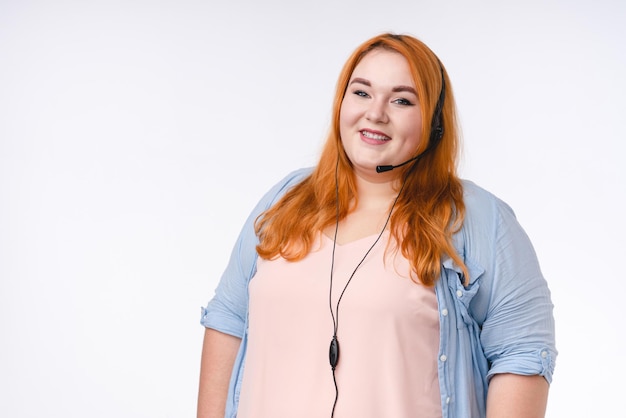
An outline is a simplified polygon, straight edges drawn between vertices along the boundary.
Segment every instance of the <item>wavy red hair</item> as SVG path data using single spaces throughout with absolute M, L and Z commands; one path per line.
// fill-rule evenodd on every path
M 447 74 L 436 56 L 424 43 L 408 35 L 382 34 L 365 42 L 354 51 L 345 64 L 339 76 L 333 106 L 331 129 L 317 165 L 311 175 L 290 190 L 274 205 L 257 219 L 256 230 L 260 240 L 257 250 L 260 257 L 270 259 L 279 256 L 291 261 L 300 260 L 308 254 L 319 233 L 336 222 L 337 204 L 340 219 L 344 219 L 358 202 L 354 172 L 342 145 L 339 130 L 340 109 L 352 72 L 364 56 L 373 50 L 381 48 L 399 53 L 406 58 L 418 93 L 422 120 L 431 122 L 442 87 L 442 76 L 446 85 L 444 102 L 441 116 L 444 132 L 438 145 L 424 154 L 417 163 L 400 168 L 405 184 L 396 204 L 390 220 L 391 238 L 410 263 L 414 274 L 413 280 L 428 286 L 433 286 L 440 274 L 442 257 L 449 256 L 463 271 L 467 282 L 468 276 L 466 267 L 452 245 L 452 236 L 461 227 L 465 213 L 462 184 L 456 173 L 456 165 L 459 146 L 459 137 L 454 99 Z M 418 155 L 428 148 L 431 128 L 430 123 L 423 123 L 421 139 L 414 155 Z M 336 199 L 336 185 L 339 191 L 339 203 Z

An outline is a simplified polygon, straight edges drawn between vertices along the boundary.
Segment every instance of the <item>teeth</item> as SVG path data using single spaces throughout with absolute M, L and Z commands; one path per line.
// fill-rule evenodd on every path
M 362 134 L 366 137 L 372 139 L 383 141 L 387 141 L 392 139 L 384 135 L 381 135 L 366 131 L 361 131 Z

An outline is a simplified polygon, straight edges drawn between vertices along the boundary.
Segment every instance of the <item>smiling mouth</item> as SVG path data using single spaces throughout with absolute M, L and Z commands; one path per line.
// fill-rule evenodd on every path
M 387 141 L 391 140 L 391 138 L 385 135 L 381 134 L 379 134 L 364 130 L 359 131 L 364 137 L 375 140 L 380 141 Z

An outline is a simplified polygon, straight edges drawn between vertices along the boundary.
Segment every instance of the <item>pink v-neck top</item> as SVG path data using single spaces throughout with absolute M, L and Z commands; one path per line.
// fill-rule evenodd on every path
M 237 418 L 317 418 L 330 417 L 335 397 L 335 389 L 329 358 L 329 347 L 333 334 L 333 324 L 330 309 L 331 304 L 338 320 L 339 361 L 335 371 L 339 395 L 334 418 L 393 418 L 442 417 L 437 368 L 437 359 L 439 344 L 439 317 L 434 290 L 415 283 L 409 277 L 410 268 L 406 259 L 390 250 L 384 260 L 389 233 L 385 232 L 359 268 L 347 287 L 336 313 L 337 301 L 348 279 L 376 238 L 372 236 L 336 246 L 331 303 L 329 301 L 331 260 L 333 241 L 321 234 L 311 253 L 301 261 L 289 262 L 281 258 L 270 261 L 259 259 L 256 274 L 249 284 L 249 337 Z

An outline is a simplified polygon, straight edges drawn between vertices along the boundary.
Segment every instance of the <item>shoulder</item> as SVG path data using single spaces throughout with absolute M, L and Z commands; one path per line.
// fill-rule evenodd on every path
M 281 195 L 283 194 L 292 187 L 300 183 L 312 173 L 313 169 L 314 168 L 308 167 L 292 171 L 272 187 L 268 193 L 268 194 Z
M 453 237 L 454 246 L 458 253 L 463 259 L 470 270 L 471 281 L 495 264 L 495 257 L 502 252 L 503 238 L 503 233 L 513 240 L 526 239 L 524 232 L 517 220 L 513 211 L 509 205 L 490 192 L 470 181 L 463 180 L 465 215 L 461 228 Z
M 474 219 L 485 220 L 481 218 L 491 218 L 501 211 L 512 212 L 512 210 L 506 203 L 496 196 L 473 182 L 468 180 L 462 180 L 464 195 L 464 202 L 466 206 L 467 215 Z
M 287 174 L 281 181 L 276 184 L 284 188 L 288 188 L 299 183 L 312 174 L 313 168 L 311 167 L 304 167 L 306 168 L 301 168 L 293 171 Z
M 517 223 L 514 212 L 508 204 L 490 192 L 472 182 L 467 180 L 462 181 L 464 193 L 465 213 L 464 222 L 461 231 L 468 237 L 481 237 L 485 239 L 493 238 L 497 228 L 503 224 Z
M 271 187 L 261 199 L 256 208 L 262 211 L 267 209 L 284 195 L 287 191 L 307 178 L 312 172 L 314 168 L 308 167 L 306 168 L 301 168 L 293 171 L 288 174 L 278 182 Z

